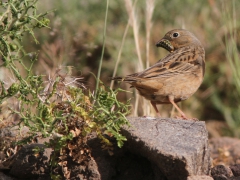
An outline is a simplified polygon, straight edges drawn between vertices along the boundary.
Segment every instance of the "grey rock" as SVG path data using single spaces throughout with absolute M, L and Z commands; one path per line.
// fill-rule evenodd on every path
M 7 175 L 2 172 L 0 172 L 0 180 L 18 180 L 14 178 Z
M 68 163 L 71 176 L 82 179 L 97 180 L 106 180 L 110 179 L 119 180 L 130 180 L 134 179 L 143 180 L 188 180 L 195 180 L 196 178 L 205 179 L 209 176 L 202 176 L 209 174 L 210 164 L 210 160 L 208 146 L 208 136 L 204 122 L 186 120 L 164 119 L 134 118 L 128 118 L 132 126 L 123 128 L 122 131 L 128 140 L 121 149 L 114 147 L 114 152 L 112 157 L 107 152 L 102 150 L 100 140 L 94 137 L 88 142 L 92 150 L 92 158 L 85 166 L 72 162 Z M 45 146 L 41 144 L 33 144 L 25 146 L 16 154 L 10 167 L 10 175 L 20 178 L 37 179 L 49 179 L 49 157 L 51 153 L 51 149 L 47 150 Z M 38 154 L 33 150 L 37 148 L 43 149 Z M 87 174 L 84 170 L 87 169 Z
M 22 179 L 37 180 L 49 180 L 51 179 L 50 174 L 50 167 L 49 162 L 52 150 L 51 148 L 47 148 L 45 145 L 41 144 L 30 144 L 32 145 L 27 145 L 23 147 L 17 152 L 12 161 L 10 165 L 10 170 L 9 174 L 12 176 Z M 73 162 L 69 159 L 69 166 L 70 166 L 68 170 L 71 171 L 72 179 L 81 179 L 96 180 L 100 180 L 101 178 L 99 173 L 97 164 L 93 158 L 91 158 L 88 163 L 83 166 Z M 83 174 L 87 176 L 89 172 L 89 177 L 84 177 Z M 37 148 L 39 150 L 36 152 Z M 102 150 L 101 148 L 98 150 Z
M 226 176 L 222 174 L 223 175 L 218 175 L 213 177 L 214 179 L 215 180 L 230 180 L 230 179 L 226 177 Z
M 231 165 L 230 168 L 233 174 L 233 175 L 237 177 L 238 176 L 240 176 L 240 164 L 233 164 L 235 165 Z
M 100 174 L 100 179 L 103 180 L 166 180 L 162 174 L 159 171 L 156 166 L 153 166 L 151 162 L 146 158 L 142 156 L 132 153 L 127 149 L 125 148 L 125 144 L 123 148 L 118 148 L 118 147 L 114 145 L 113 151 L 113 155 L 110 156 L 107 151 L 101 149 L 102 144 L 98 138 L 92 138 L 88 143 L 92 150 L 92 156 L 96 162 L 97 166 L 97 168 L 96 168 Z M 88 169 L 91 171 L 90 167 Z
M 47 179 L 51 178 L 46 178 L 46 174 L 49 174 L 49 165 L 50 155 L 52 150 L 50 148 L 46 148 L 45 145 L 41 144 L 30 144 L 32 145 L 27 145 L 21 148 L 17 153 L 11 166 L 12 166 L 9 174 L 16 177 L 20 178 L 29 179 L 36 179 L 40 177 L 41 175 L 45 177 L 45 179 Z M 35 151 L 38 149 L 40 151 Z
M 127 137 L 128 141 L 127 145 L 129 150 L 133 152 L 137 153 L 147 158 L 152 162 L 158 167 L 160 172 L 168 179 L 179 180 L 187 179 L 188 176 L 199 175 L 208 175 L 210 171 L 211 160 L 210 159 L 210 154 L 208 146 L 208 133 L 206 129 L 205 122 L 199 121 L 185 120 L 165 118 L 128 118 L 128 119 L 132 127 L 124 127 L 122 131 L 125 136 Z
M 232 177 L 227 180 L 240 180 L 240 176 L 238 177 Z
M 211 174 L 213 178 L 214 176 L 214 178 L 221 175 L 226 176 L 224 177 L 229 178 L 233 176 L 233 174 L 230 168 L 226 166 L 222 165 L 218 165 L 216 166 L 211 169 Z
M 21 127 L 23 128 L 19 128 L 18 126 L 14 126 L 12 127 L 8 128 L 10 127 L 0 129 L 0 138 L 12 137 L 16 137 L 21 133 L 22 135 L 26 135 L 29 131 L 29 128 L 26 126 Z
M 209 176 L 203 175 L 204 176 L 200 176 L 196 175 L 198 176 L 190 176 L 186 179 L 189 180 L 213 180 L 213 178 Z

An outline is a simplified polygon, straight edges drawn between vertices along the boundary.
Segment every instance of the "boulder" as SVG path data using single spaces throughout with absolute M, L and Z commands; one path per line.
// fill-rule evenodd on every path
M 101 149 L 102 144 L 95 134 L 89 139 L 88 144 L 91 149 L 91 159 L 83 165 L 76 163 L 69 159 L 67 167 L 72 179 L 95 180 L 107 180 L 111 179 L 120 180 L 130 180 L 134 179 L 143 180 L 189 180 L 202 179 L 209 180 L 213 179 L 209 176 L 211 163 L 209 154 L 208 139 L 208 133 L 205 126 L 205 122 L 199 121 L 164 118 L 146 118 L 137 117 L 128 119 L 131 125 L 130 128 L 126 126 L 122 128 L 122 133 L 126 136 L 127 140 L 122 148 L 118 148 L 115 144 L 112 150 L 113 155 L 109 155 L 107 151 Z M 51 150 L 42 144 L 31 144 L 23 147 L 15 154 L 13 160 L 11 160 L 9 174 L 15 177 L 41 180 L 44 179 L 50 179 L 50 174 L 49 161 Z
M 141 156 L 145 157 L 154 164 L 166 179 L 180 180 L 187 179 L 188 176 L 201 175 L 209 175 L 211 163 L 208 142 L 208 133 L 206 129 L 205 122 L 201 121 L 188 120 L 163 118 L 134 117 L 136 118 L 127 118 L 132 126 L 123 128 L 123 134 L 127 137 L 128 141 L 126 145 L 130 151 L 141 155 Z

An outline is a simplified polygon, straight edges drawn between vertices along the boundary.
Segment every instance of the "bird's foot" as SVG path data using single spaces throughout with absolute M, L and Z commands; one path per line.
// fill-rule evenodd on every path
M 192 118 L 189 120 L 198 121 L 200 120 L 196 118 Z
M 188 120 L 199 121 L 197 118 L 189 118 L 185 116 L 187 115 L 183 115 L 179 116 L 174 117 L 178 119 Z
M 156 113 L 158 118 L 161 118 L 161 116 L 159 112 Z

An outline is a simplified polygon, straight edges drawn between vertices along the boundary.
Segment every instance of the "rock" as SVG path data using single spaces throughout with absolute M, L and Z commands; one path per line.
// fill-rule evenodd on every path
M 188 120 L 155 118 L 128 118 L 128 119 L 132 127 L 123 127 L 123 133 L 127 138 L 128 140 L 126 144 L 131 151 L 149 159 L 153 164 L 158 167 L 159 171 L 169 180 L 173 179 L 174 180 L 181 179 L 179 180 L 187 179 L 188 176 L 197 175 L 208 175 L 210 171 L 210 155 L 208 145 L 208 133 L 206 129 L 205 122 Z
M 41 175 L 44 176 L 44 179 L 50 179 L 50 176 L 46 177 L 46 174 L 49 174 L 49 161 L 51 152 L 51 148 L 47 148 L 42 144 L 30 144 L 32 145 L 27 145 L 23 147 L 16 153 L 15 157 L 11 166 L 10 175 L 20 178 L 25 179 L 36 179 L 41 177 Z
M 205 176 L 190 176 L 186 179 L 189 180 L 213 180 L 213 178 L 209 176 L 203 175 Z
M 219 165 L 214 167 L 211 169 L 211 174 L 214 179 L 219 176 L 219 177 L 221 176 L 223 178 L 229 178 L 233 176 L 233 174 L 230 168 L 223 165 Z
M 214 179 L 215 180 L 240 180 L 240 177 L 231 177 L 229 178 L 224 175 L 217 175 L 219 176 L 215 176 Z
M 100 140 L 96 138 L 92 138 L 88 143 L 92 150 L 92 156 L 95 160 L 97 164 L 97 169 L 101 175 L 101 180 L 107 180 L 111 179 L 118 180 L 155 180 L 153 179 L 160 180 L 164 180 L 161 175 L 157 174 L 157 171 L 155 174 L 155 168 L 148 159 L 142 156 L 137 155 L 130 152 L 125 148 L 119 148 L 116 146 L 114 146 L 113 151 L 113 155 L 110 156 L 108 152 L 103 150 L 102 151 Z
M 83 164 L 81 164 L 71 161 L 73 160 L 68 160 L 68 164 L 67 166 L 69 173 L 70 171 L 70 178 L 68 179 L 79 180 L 77 179 L 84 180 L 101 180 L 101 176 L 98 169 L 98 165 L 94 159 L 93 157 Z
M 229 178 L 228 178 L 224 175 L 220 174 L 222 175 L 217 175 L 213 177 L 214 179 L 215 180 L 229 180 Z
M 10 170 L 9 174 L 17 178 L 23 179 L 38 180 L 50 180 L 50 168 L 49 163 L 51 152 L 51 148 L 46 148 L 45 145 L 41 144 L 30 144 L 32 145 L 27 145 L 21 148 L 16 154 L 10 166 Z M 91 158 L 88 163 L 84 165 L 84 166 L 74 162 L 70 159 L 69 158 L 68 163 L 67 162 L 68 167 L 66 167 L 71 173 L 72 178 L 70 179 L 75 179 L 100 180 L 101 178 L 100 173 L 99 175 L 98 167 L 94 159 L 92 158 Z M 37 149 L 40 151 L 36 152 L 36 150 Z M 101 147 L 99 150 L 102 151 Z
M 227 180 L 240 180 L 240 177 L 232 177 Z
M 84 162 L 84 164 L 75 163 L 70 157 L 67 161 L 66 171 L 71 173 L 71 179 L 106 180 L 112 179 L 119 180 L 131 180 L 135 179 L 142 180 L 186 180 L 190 180 L 211 178 L 203 175 L 208 175 L 210 168 L 210 160 L 208 146 L 208 138 L 206 128 L 204 122 L 186 120 L 162 119 L 136 118 L 128 118 L 132 126 L 130 128 L 125 127 L 121 130 L 128 139 L 123 148 L 116 147 L 116 142 L 112 151 L 113 155 L 111 157 L 107 151 L 102 150 L 100 140 L 95 136 L 89 139 L 88 144 L 91 148 L 91 157 L 88 162 Z M 17 152 L 13 160 L 9 161 L 10 175 L 14 176 L 21 179 L 38 179 L 36 180 L 50 179 L 49 159 L 51 151 L 42 144 L 32 144 L 25 146 Z M 33 149 L 39 149 L 38 153 Z
M 230 167 L 230 168 L 234 176 L 236 177 L 240 176 L 240 164 L 236 164 L 231 166 Z
M 0 137 L 2 138 L 11 137 L 15 137 L 15 138 L 19 136 L 19 134 L 21 134 L 25 135 L 29 132 L 29 128 L 27 126 L 23 126 L 21 129 L 17 126 L 14 126 L 10 128 L 6 127 L 8 128 L 4 128 L 0 129 Z
M 0 172 L 0 180 L 18 180 L 14 178 L 6 175 L 2 172 Z

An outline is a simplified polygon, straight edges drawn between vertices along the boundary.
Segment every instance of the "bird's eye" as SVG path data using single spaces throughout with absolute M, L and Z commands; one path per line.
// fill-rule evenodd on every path
M 177 32 L 173 33 L 172 37 L 173 36 L 175 38 L 179 36 L 179 34 L 180 33 Z

